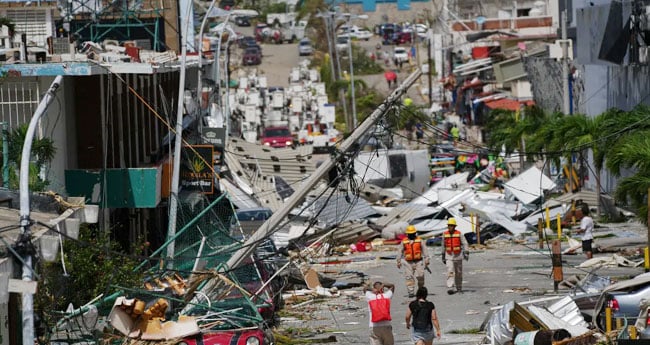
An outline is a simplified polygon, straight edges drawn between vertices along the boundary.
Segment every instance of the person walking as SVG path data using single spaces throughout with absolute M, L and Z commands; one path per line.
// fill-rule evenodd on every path
M 415 291 L 416 279 L 418 288 L 423 287 L 425 283 L 424 274 L 426 268 L 428 271 L 429 259 L 425 252 L 426 248 L 423 246 L 423 242 L 421 238 L 417 236 L 417 229 L 412 225 L 408 225 L 405 232 L 406 232 L 407 237 L 403 239 L 400 248 L 400 252 L 397 258 L 397 266 L 400 270 L 402 265 L 402 260 L 406 261 L 404 272 L 409 299 L 415 297 Z
M 457 127 L 455 123 L 452 128 L 450 130 L 451 138 L 452 136 L 454 146 L 456 146 L 460 138 L 460 131 L 458 127 Z
M 455 218 L 448 218 L 448 230 L 443 233 L 443 239 L 442 262 L 447 266 L 447 280 L 446 282 L 448 289 L 447 294 L 462 293 L 462 260 L 468 260 L 469 256 L 467 241 L 460 231 L 456 230 L 457 224 Z M 447 260 L 447 255 L 450 255 L 450 260 Z
M 582 208 L 583 219 L 582 217 L 580 224 L 580 229 L 577 230 L 577 233 L 582 233 L 582 250 L 585 255 L 590 260 L 593 256 L 592 252 L 593 232 L 594 223 L 592 217 L 589 216 L 590 211 L 587 205 L 583 203 Z
M 375 282 L 372 287 L 368 285 L 366 288 L 365 296 L 369 306 L 369 313 L 370 319 L 369 323 L 370 331 L 370 345 L 394 345 L 394 338 L 391 321 L 390 310 L 390 302 L 395 288 L 394 284 L 390 283 Z
M 416 293 L 416 300 L 411 302 L 405 316 L 406 322 L 406 328 L 410 329 L 412 325 L 411 336 L 411 340 L 417 345 L 432 345 L 433 340 L 437 335 L 438 339 L 441 335 L 441 331 L 434 303 L 426 300 L 428 293 L 427 287 L 420 287 Z M 436 333 L 434 334 L 433 326 L 435 326 Z

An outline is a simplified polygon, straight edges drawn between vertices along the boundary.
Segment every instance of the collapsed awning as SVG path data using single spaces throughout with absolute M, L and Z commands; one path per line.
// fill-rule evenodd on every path
M 544 175 L 541 170 L 535 167 L 532 167 L 513 178 L 505 184 L 506 193 L 511 195 L 522 202 L 528 204 L 532 203 L 543 195 L 544 191 L 552 189 L 556 187 L 556 184 L 549 178 Z

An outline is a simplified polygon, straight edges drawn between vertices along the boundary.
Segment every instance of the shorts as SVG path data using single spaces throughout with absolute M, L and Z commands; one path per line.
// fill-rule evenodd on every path
M 418 340 L 422 340 L 427 343 L 433 341 L 434 337 L 435 339 L 435 334 L 433 328 L 429 329 L 418 329 L 412 328 L 411 333 L 411 339 L 413 342 L 417 342 Z
M 588 240 L 582 240 L 582 251 L 585 252 L 592 252 L 592 239 Z

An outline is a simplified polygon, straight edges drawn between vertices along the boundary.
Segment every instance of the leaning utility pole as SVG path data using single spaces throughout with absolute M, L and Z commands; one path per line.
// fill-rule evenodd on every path
M 32 144 L 38 123 L 50 104 L 55 99 L 55 93 L 62 83 L 63 76 L 58 75 L 54 80 L 43 98 L 39 104 L 30 122 L 25 136 L 20 164 L 19 179 L 20 218 L 21 234 L 16 245 L 20 250 L 23 256 L 22 280 L 26 282 L 31 282 L 33 273 L 32 260 L 34 246 L 31 242 L 31 232 L 30 227 L 32 222 L 30 218 L 29 179 L 29 168 Z M 21 298 L 22 302 L 22 335 L 23 345 L 34 345 L 34 321 L 33 296 L 30 291 L 22 292 Z
M 421 70 L 418 68 L 397 88 L 392 92 L 384 102 L 377 107 L 377 109 L 352 132 L 349 137 L 342 142 L 339 148 L 339 154 L 333 159 L 329 157 L 305 180 L 300 189 L 296 190 L 290 198 L 283 205 L 283 207 L 278 210 L 263 224 L 259 228 L 253 235 L 249 237 L 239 250 L 227 261 L 227 268 L 232 269 L 237 267 L 248 257 L 254 252 L 257 246 L 263 239 L 267 238 L 279 229 L 278 225 L 284 220 L 292 209 L 298 205 L 322 178 L 326 177 L 330 171 L 336 164 L 352 158 L 345 155 L 356 150 L 357 141 L 375 124 L 381 119 L 393 104 L 398 104 L 401 97 L 405 94 L 408 89 L 421 76 Z

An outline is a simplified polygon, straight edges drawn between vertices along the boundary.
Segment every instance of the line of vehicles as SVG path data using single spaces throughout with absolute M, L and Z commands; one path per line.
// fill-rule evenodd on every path
M 248 142 L 256 143 L 275 148 L 292 147 L 298 145 L 312 145 L 315 152 L 328 151 L 333 148 L 337 141 L 340 133 L 334 126 L 335 120 L 335 106 L 329 103 L 324 83 L 320 81 L 320 73 L 315 69 L 309 69 L 307 59 L 298 67 L 293 67 L 288 78 L 289 86 L 268 86 L 265 76 L 257 74 L 256 70 L 240 71 L 238 87 L 231 94 L 232 115 L 234 119 L 234 132 Z

